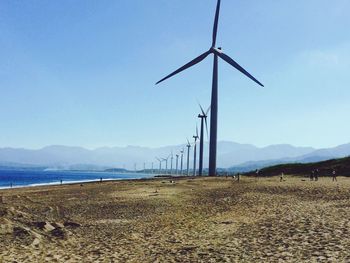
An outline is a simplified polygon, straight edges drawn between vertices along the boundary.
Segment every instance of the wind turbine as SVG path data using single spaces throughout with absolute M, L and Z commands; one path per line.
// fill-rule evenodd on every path
M 165 170 L 165 174 L 168 174 L 168 160 L 170 156 L 170 155 L 166 158 L 162 158 L 163 162 L 164 160 L 166 164 Z
M 198 132 L 198 128 L 196 125 L 196 135 L 193 136 L 194 140 L 194 157 L 193 172 L 193 176 L 196 176 L 196 150 L 197 146 L 196 148 L 197 145 L 196 145 L 198 138 L 199 140 Z
M 202 119 L 201 120 L 200 140 L 200 144 L 199 163 L 199 176 L 202 176 L 203 174 L 203 158 L 204 140 L 204 121 L 207 135 L 208 138 L 208 134 L 207 119 L 208 115 L 210 108 L 210 107 L 208 108 L 206 112 L 205 112 L 200 104 L 199 105 L 199 106 L 201 110 L 201 114 L 198 115 L 198 118 Z
M 178 164 L 179 154 L 176 154 L 176 173 L 174 174 L 178 175 Z
M 173 155 L 173 151 L 172 150 L 170 159 L 171 161 L 171 165 L 170 174 L 174 173 L 173 172 L 173 157 L 174 159 Z
M 187 176 L 189 176 L 189 165 L 190 151 L 191 145 L 188 139 L 187 138 L 187 142 L 188 142 L 186 146 L 187 148 Z
M 181 155 L 181 166 L 180 164 L 181 170 L 181 175 L 183 175 L 183 157 L 184 149 L 183 149 L 180 151 Z
M 159 162 L 159 174 L 161 174 L 162 165 L 160 164 L 162 164 L 162 160 L 157 157 L 156 158 Z
M 213 54 L 214 56 L 212 85 L 211 104 L 210 132 L 210 138 L 209 161 L 209 176 L 216 176 L 217 145 L 217 131 L 218 109 L 218 58 L 222 59 L 242 73 L 252 80 L 258 84 L 263 87 L 263 85 L 235 61 L 223 52 L 220 47 L 216 48 L 216 43 L 218 27 L 218 23 L 220 10 L 221 0 L 218 0 L 216 10 L 213 29 L 212 42 L 210 49 L 191 61 L 157 82 L 156 85 L 173 76 L 197 64 L 205 59 L 208 55 Z

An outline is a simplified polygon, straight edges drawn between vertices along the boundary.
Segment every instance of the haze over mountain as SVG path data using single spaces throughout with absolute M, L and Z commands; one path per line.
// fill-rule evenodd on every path
M 91 150 L 80 147 L 62 146 L 55 145 L 36 150 L 9 148 L 0 148 L 0 165 L 15 166 L 23 165 L 32 166 L 42 166 L 50 168 L 67 169 L 100 169 L 114 167 L 133 169 L 136 162 L 138 169 L 142 169 L 145 161 L 147 169 L 151 167 L 151 162 L 154 162 L 154 167 L 158 168 L 158 163 L 155 159 L 156 156 L 165 158 L 173 151 L 174 155 L 184 148 L 186 153 L 185 145 L 178 145 L 153 148 L 136 146 L 118 147 L 104 147 Z M 289 162 L 298 162 L 317 161 L 347 156 L 350 155 L 350 143 L 327 149 L 316 149 L 309 147 L 297 147 L 285 144 L 279 145 L 273 145 L 265 147 L 258 147 L 248 144 L 243 144 L 221 140 L 218 144 L 218 167 L 224 168 L 233 167 L 239 167 L 247 169 L 256 167 L 258 168 L 273 164 Z M 191 148 L 191 158 L 193 153 L 193 148 Z M 206 156 L 205 161 L 206 166 L 208 161 Z M 207 151 L 208 144 L 204 145 Z

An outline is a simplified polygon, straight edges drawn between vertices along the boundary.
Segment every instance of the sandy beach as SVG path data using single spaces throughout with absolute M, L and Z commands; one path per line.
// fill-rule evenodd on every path
M 26 188 L 20 189 L 0 190 L 0 262 L 350 262 L 350 178 L 338 177 L 338 183 L 332 183 L 331 178 L 322 178 L 317 182 L 304 181 L 301 177 L 286 177 L 284 182 L 279 182 L 279 178 L 243 178 L 239 183 L 230 178 L 204 178 L 160 179 L 110 182 Z

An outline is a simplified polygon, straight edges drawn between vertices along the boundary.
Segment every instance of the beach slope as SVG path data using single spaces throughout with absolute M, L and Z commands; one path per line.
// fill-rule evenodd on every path
M 230 178 L 205 178 L 159 179 L 110 182 L 0 190 L 0 262 L 255 262 L 350 262 L 350 178 L 338 177 L 338 183 L 332 183 L 330 178 L 322 178 L 317 182 L 304 181 L 299 177 L 287 177 L 284 182 L 279 182 L 279 178 L 251 178 L 243 177 L 239 183 Z

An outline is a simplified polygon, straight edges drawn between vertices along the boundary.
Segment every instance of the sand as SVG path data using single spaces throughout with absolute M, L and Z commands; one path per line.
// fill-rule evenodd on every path
M 4 190 L 0 190 L 0 262 L 350 262 L 350 178 L 338 177 L 338 183 L 333 183 L 330 178 L 321 178 L 319 182 L 302 181 L 302 178 L 286 176 L 284 182 L 279 182 L 279 178 L 243 178 L 239 184 L 230 178 L 217 178 L 175 179 L 175 184 L 166 179 L 110 182 L 70 185 Z

